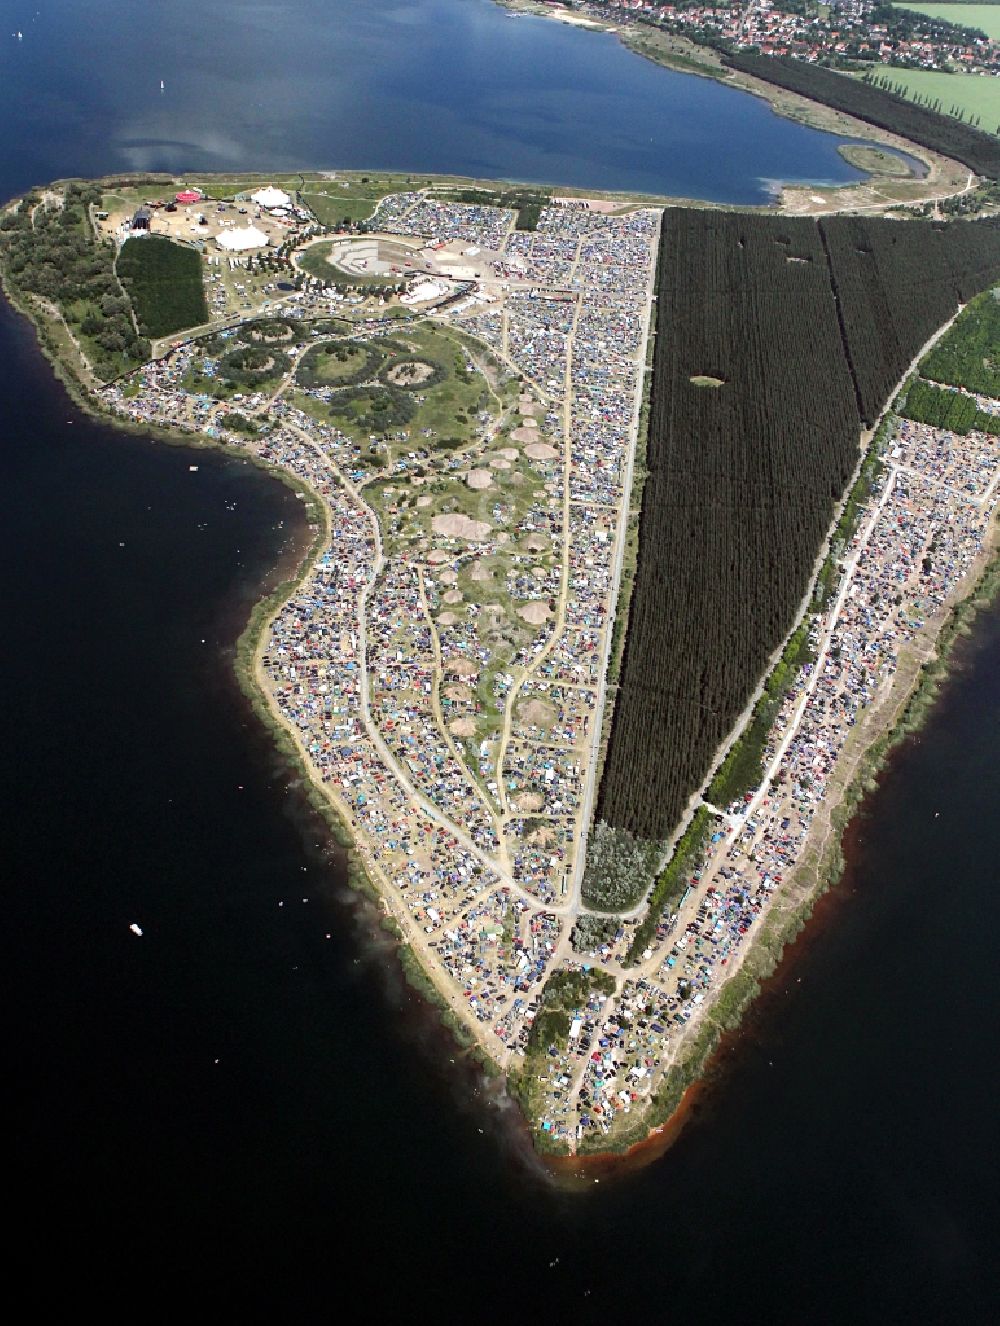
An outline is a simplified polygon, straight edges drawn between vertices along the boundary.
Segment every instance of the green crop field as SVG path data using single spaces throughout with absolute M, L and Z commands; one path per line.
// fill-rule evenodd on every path
M 161 235 L 127 240 L 119 255 L 117 265 L 118 276 L 132 301 L 142 333 L 155 338 L 208 322 L 208 313 L 202 282 L 200 255 L 195 250 L 179 245 Z
M 1000 4 L 905 3 L 907 4 L 894 4 L 893 8 L 908 10 L 964 26 L 981 30 L 993 40 L 1000 41 Z
M 980 129 L 996 135 L 1000 120 L 1000 78 L 985 75 L 963 74 L 948 74 L 943 72 L 883 67 L 877 72 L 888 79 L 895 89 L 905 89 L 905 95 L 912 98 L 916 92 L 928 100 L 940 99 L 942 113 L 949 114 L 954 105 L 964 112 L 966 122 L 977 116 L 981 117 Z

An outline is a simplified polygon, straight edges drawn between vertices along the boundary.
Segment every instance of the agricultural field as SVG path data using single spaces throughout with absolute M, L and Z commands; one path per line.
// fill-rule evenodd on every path
M 667 839 L 796 617 L 833 515 L 858 461 L 861 421 L 871 422 L 926 339 L 972 294 L 1000 275 L 1000 223 L 988 222 L 941 225 L 847 218 L 824 220 L 739 216 L 680 209 L 667 211 L 661 239 L 659 307 L 672 310 L 658 331 L 637 568 L 621 677 L 598 804 L 599 819 L 640 839 Z
M 154 338 L 207 323 L 208 312 L 202 281 L 202 263 L 199 253 L 163 237 L 151 235 L 126 241 L 117 257 L 117 273 L 133 304 L 140 334 Z
M 903 4 L 893 3 L 893 8 L 904 9 L 966 27 L 978 29 L 995 41 L 1000 42 L 1000 4 L 925 3 L 921 0 L 916 2 Z
M 889 67 L 879 71 L 895 91 L 899 91 L 909 99 L 919 96 L 924 103 L 940 102 L 939 114 L 956 116 L 960 111 L 965 122 L 978 122 L 978 127 L 992 135 L 997 135 L 1000 130 L 1000 78 L 994 76 Z M 1000 14 L 999 6 L 995 13 Z

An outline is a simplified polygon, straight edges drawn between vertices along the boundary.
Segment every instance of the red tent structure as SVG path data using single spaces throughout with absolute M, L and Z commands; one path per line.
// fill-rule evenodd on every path
M 201 200 L 202 196 L 200 190 L 186 190 L 176 193 L 175 197 L 176 203 L 187 204 L 194 203 Z

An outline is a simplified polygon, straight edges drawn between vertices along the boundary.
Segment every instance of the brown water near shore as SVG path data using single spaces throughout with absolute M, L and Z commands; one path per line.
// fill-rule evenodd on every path
M 854 873 L 870 799 L 876 791 L 866 794 L 843 832 L 840 843 L 845 865 L 838 881 L 816 898 L 810 915 L 799 934 L 786 945 L 775 971 L 761 982 L 760 989 L 737 1028 L 724 1032 L 698 1079 L 685 1090 L 676 1109 L 665 1122 L 651 1129 L 646 1137 L 620 1153 L 598 1152 L 593 1154 L 545 1158 L 545 1164 L 559 1185 L 572 1191 L 598 1181 L 615 1181 L 633 1174 L 661 1160 L 687 1129 L 708 1122 L 726 1091 L 728 1075 L 738 1064 L 738 1057 L 760 1043 L 758 1034 L 784 1001 L 803 983 L 811 950 L 831 925 L 835 925 L 856 892 Z M 905 742 L 891 752 L 886 764 L 907 746 Z

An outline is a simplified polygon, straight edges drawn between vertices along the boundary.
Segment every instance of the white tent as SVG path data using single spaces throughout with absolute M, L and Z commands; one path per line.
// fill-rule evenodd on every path
M 269 186 L 252 194 L 252 201 L 264 209 L 269 209 L 290 205 L 291 199 L 288 194 L 271 186 Z
M 216 236 L 216 241 L 220 247 L 230 251 L 244 251 L 266 247 L 269 241 L 267 235 L 252 225 L 246 227 L 225 231 Z

